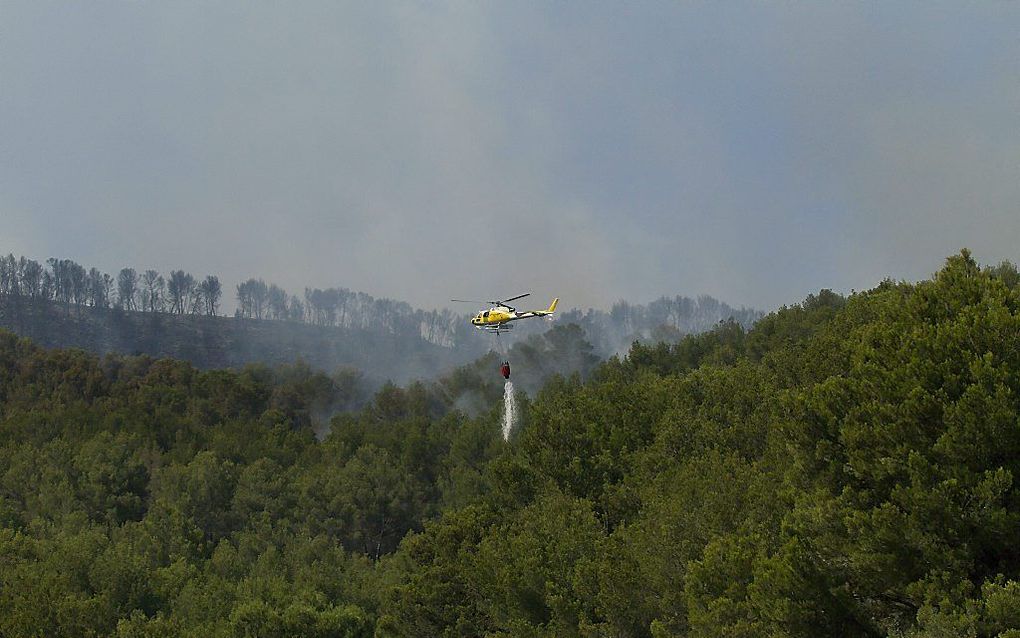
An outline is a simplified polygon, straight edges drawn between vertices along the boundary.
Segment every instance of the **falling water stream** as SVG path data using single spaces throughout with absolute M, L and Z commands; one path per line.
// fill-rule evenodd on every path
M 504 412 L 502 429 L 504 440 L 508 441 L 511 432 L 515 424 L 516 418 L 516 401 L 512 381 L 508 380 L 505 383 Z

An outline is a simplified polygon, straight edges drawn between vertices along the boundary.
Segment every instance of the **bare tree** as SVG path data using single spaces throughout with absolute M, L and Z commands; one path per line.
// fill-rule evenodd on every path
M 291 295 L 288 310 L 289 313 L 288 318 L 292 321 L 300 322 L 304 321 L 305 310 L 304 306 L 300 300 L 296 295 Z
M 171 271 L 170 277 L 167 283 L 167 293 L 170 304 L 170 313 L 183 314 L 188 311 L 188 303 L 192 298 L 195 285 L 195 281 L 193 276 L 181 270 Z
M 68 260 L 63 260 L 55 258 L 48 258 L 47 263 L 50 267 L 52 288 L 53 292 L 53 299 L 64 304 L 69 309 L 71 298 L 71 288 L 68 275 Z
M 306 322 L 312 324 L 316 324 L 315 307 L 313 300 L 313 291 L 311 288 L 305 287 L 304 292 Z
M 33 260 L 21 257 L 19 261 L 19 276 L 22 293 L 30 298 L 34 299 L 42 297 L 42 288 L 44 269 L 39 263 Z
M 53 276 L 49 271 L 43 270 L 42 275 L 41 294 L 43 299 L 50 300 L 54 299 L 55 293 L 55 289 Z
M 68 260 L 69 279 L 71 284 L 71 291 L 74 304 L 78 307 L 80 315 L 82 305 L 86 304 L 88 293 L 88 282 L 87 273 L 84 267 L 72 261 Z
M 269 290 L 264 280 L 251 278 L 237 286 L 237 297 L 239 305 L 237 312 L 237 316 L 248 318 L 262 319 L 266 317 L 269 298 Z
M 282 320 L 288 317 L 287 303 L 288 299 L 286 292 L 275 284 L 268 287 L 267 298 L 267 317 L 277 320 Z
M 340 291 L 333 288 L 324 290 L 318 289 L 306 290 L 306 299 L 309 305 L 313 324 L 317 325 L 328 326 L 337 325 L 337 310 L 340 300 Z
M 112 276 L 106 273 L 102 273 L 102 281 L 103 295 L 107 303 L 105 307 L 109 307 L 110 301 L 113 297 L 114 287 L 114 280 Z
M 252 306 L 255 318 L 260 319 L 264 318 L 267 314 L 268 288 L 266 284 L 262 279 L 252 281 Z
M 243 318 L 251 318 L 253 314 L 252 307 L 252 297 L 250 287 L 250 280 L 237 285 L 236 291 L 236 295 L 238 306 L 235 312 L 235 316 Z
M 192 284 L 189 291 L 187 305 L 189 314 L 200 314 L 204 312 L 205 302 L 204 292 L 201 283 L 195 282 L 193 278 Z
M 144 272 L 141 278 L 143 289 L 143 309 L 149 312 L 158 312 L 163 310 L 163 298 L 165 290 L 165 283 L 163 278 L 157 271 L 149 269 Z
M 209 274 L 199 287 L 203 301 L 203 307 L 204 311 L 207 315 L 212 316 L 217 314 L 218 306 L 222 291 L 218 277 Z
M 110 304 L 109 301 L 109 291 L 110 287 L 107 280 L 110 280 L 109 275 L 102 273 L 97 269 L 93 267 L 88 271 L 88 293 L 90 305 L 97 308 L 108 308 Z
M 118 306 L 127 310 L 135 310 L 137 305 L 136 301 L 138 296 L 138 277 L 136 271 L 132 268 L 123 268 L 119 273 L 117 278 L 118 290 Z
M 10 255 L 10 260 L 6 257 L 0 256 L 0 294 L 7 296 L 11 295 L 14 288 L 17 284 L 17 276 L 16 269 L 13 262 L 13 255 Z

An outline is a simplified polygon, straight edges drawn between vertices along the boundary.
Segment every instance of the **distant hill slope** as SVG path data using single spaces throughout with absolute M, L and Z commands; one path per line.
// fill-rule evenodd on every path
M 392 380 L 400 384 L 416 378 L 434 378 L 496 350 L 505 353 L 518 344 L 542 351 L 541 337 L 553 326 L 579 325 L 582 334 L 571 333 L 570 340 L 590 343 L 584 351 L 600 359 L 627 352 L 634 342 L 677 342 L 685 336 L 706 331 L 729 319 L 748 329 L 762 314 L 754 309 L 732 307 L 709 296 L 661 298 L 644 306 L 619 301 L 608 311 L 570 309 L 570 297 L 564 299 L 554 323 L 538 320 L 515 323 L 513 332 L 496 339 L 470 326 L 467 315 L 447 309 L 421 310 L 403 302 L 342 288 L 304 288 L 302 299 L 265 280 L 251 278 L 235 286 L 237 307 L 232 318 L 219 316 L 225 287 L 214 274 L 199 279 L 181 269 L 163 273 L 123 268 L 114 276 L 71 260 L 52 257 L 42 263 L 28 257 L 0 254 L 0 326 L 51 348 L 78 348 L 100 354 L 111 352 L 183 359 L 201 368 L 236 367 L 255 362 L 278 364 L 301 359 L 315 368 L 333 373 L 338 367 L 355 367 L 371 381 Z
M 370 316 L 361 317 L 345 326 L 318 325 L 297 321 L 131 311 L 114 308 L 67 304 L 47 299 L 0 295 L 0 327 L 30 338 L 44 347 L 79 348 L 96 353 L 142 354 L 186 360 L 201 368 L 239 367 L 254 361 L 273 365 L 302 359 L 314 368 L 331 372 L 340 367 L 354 367 L 373 380 L 404 383 L 417 378 L 430 378 L 476 359 L 496 346 L 491 336 L 474 330 L 461 318 L 446 315 L 437 329 L 436 313 L 427 313 L 402 304 L 383 321 L 373 323 Z M 594 310 L 567 310 L 553 323 L 542 321 L 521 322 L 513 333 L 503 337 L 505 348 L 545 333 L 551 326 L 578 323 L 595 356 L 604 358 L 627 350 L 634 341 L 678 341 L 683 335 L 702 332 L 729 318 L 748 328 L 761 314 L 754 310 L 733 308 L 710 297 L 689 298 L 677 296 L 639 306 L 619 301 L 609 312 Z
M 301 358 L 314 368 L 331 371 L 341 367 L 355 367 L 371 377 L 404 382 L 467 362 L 479 354 L 471 349 L 445 347 L 430 343 L 416 335 L 392 334 L 365 329 L 316 326 L 297 322 L 241 319 L 213 316 L 148 313 L 86 307 L 66 309 L 59 303 L 38 300 L 31 304 L 23 304 L 18 312 L 13 311 L 10 303 L 0 303 L 0 326 L 31 339 L 44 347 L 78 348 L 97 353 L 142 354 L 186 360 L 201 368 L 239 367 L 255 361 L 270 364 L 289 363 Z

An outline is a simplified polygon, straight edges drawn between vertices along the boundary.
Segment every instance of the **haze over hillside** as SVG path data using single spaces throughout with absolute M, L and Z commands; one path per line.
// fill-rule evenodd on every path
M 50 347 L 77 347 L 98 353 L 137 353 L 188 360 L 201 368 L 238 367 L 248 363 L 281 364 L 302 360 L 318 369 L 332 372 L 341 367 L 355 368 L 375 383 L 388 379 L 403 383 L 416 378 L 430 378 L 476 359 L 492 349 L 504 349 L 539 336 L 553 325 L 579 324 L 595 355 L 603 358 L 626 351 L 635 340 L 676 341 L 685 335 L 706 331 L 721 321 L 733 320 L 748 328 L 760 314 L 748 308 L 735 309 L 708 296 L 663 298 L 643 306 L 619 302 L 609 310 L 561 310 L 555 323 L 539 320 L 519 322 L 512 333 L 500 336 L 499 340 L 470 326 L 467 315 L 448 310 L 422 311 L 402 302 L 374 297 L 342 288 L 306 289 L 300 298 L 260 279 L 247 279 L 225 293 L 237 302 L 233 318 L 217 314 L 225 301 L 223 286 L 214 274 L 200 279 L 181 269 L 164 276 L 151 269 L 140 273 L 126 267 L 113 276 L 66 259 L 49 259 L 45 265 L 29 258 L 0 257 L 0 325 Z

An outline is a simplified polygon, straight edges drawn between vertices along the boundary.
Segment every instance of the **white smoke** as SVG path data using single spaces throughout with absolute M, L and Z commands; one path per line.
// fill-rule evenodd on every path
M 512 381 L 508 380 L 505 382 L 504 409 L 504 413 L 502 429 L 504 440 L 508 441 L 512 430 L 516 421 L 516 401 Z

